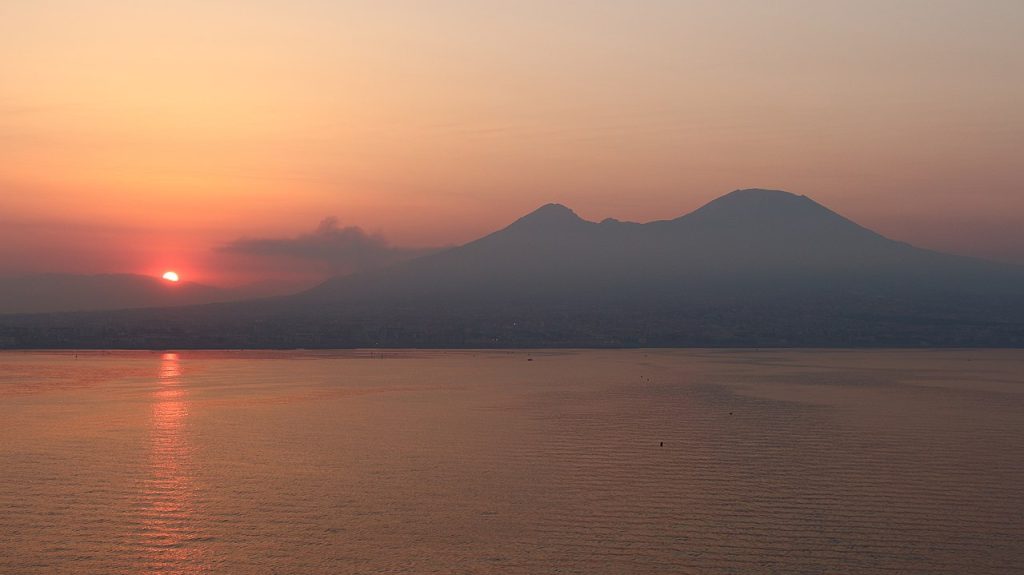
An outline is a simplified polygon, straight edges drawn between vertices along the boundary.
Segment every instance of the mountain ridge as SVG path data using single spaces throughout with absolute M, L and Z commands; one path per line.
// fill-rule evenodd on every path
M 747 189 L 733 191 L 677 218 L 644 223 L 620 222 L 595 223 L 581 218 L 564 204 L 548 203 L 501 229 L 468 243 L 381 273 L 399 287 L 437 286 L 442 280 L 438 276 L 453 278 L 447 291 L 456 291 L 462 285 L 469 291 L 509 292 L 505 287 L 536 291 L 529 283 L 563 283 L 567 289 L 586 289 L 587 283 L 629 282 L 629 278 L 656 275 L 684 276 L 688 273 L 737 276 L 746 271 L 781 274 L 812 270 L 833 276 L 869 268 L 888 269 L 908 266 L 908 258 L 920 268 L 925 259 L 944 258 L 883 236 L 849 220 L 809 198 L 777 190 Z M 329 299 L 331 291 L 357 280 L 342 276 L 311 290 L 321 299 Z M 419 275 L 419 281 L 397 278 L 407 271 Z M 395 291 L 395 286 L 377 288 Z

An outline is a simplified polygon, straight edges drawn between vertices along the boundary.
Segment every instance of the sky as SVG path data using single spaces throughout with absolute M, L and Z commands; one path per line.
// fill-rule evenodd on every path
M 736 188 L 763 187 L 805 194 L 869 228 L 920 247 L 1024 263 L 1024 1 L 708 1 L 278 0 L 5 0 L 0 3 L 0 276 L 41 272 L 158 274 L 174 268 L 186 279 L 221 285 L 346 271 L 476 239 L 549 201 L 566 204 L 588 219 L 656 220 L 676 217 Z M 292 248 L 314 243 L 314 254 Z

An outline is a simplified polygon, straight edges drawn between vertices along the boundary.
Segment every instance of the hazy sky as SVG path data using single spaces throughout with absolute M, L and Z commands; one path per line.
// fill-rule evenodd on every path
M 675 217 L 735 188 L 770 187 L 805 194 L 886 235 L 925 247 L 1024 261 L 1024 1 L 1001 1 L 546 1 L 141 0 L 3 0 L 0 4 L 0 274 L 47 271 L 152 273 L 178 267 L 185 277 L 216 283 L 255 277 L 272 269 L 223 247 L 264 238 L 315 237 L 324 218 L 336 216 L 335 232 L 371 239 L 368 245 L 422 247 L 464 242 L 501 226 L 547 201 L 563 202 L 591 220 L 612 217 L 642 221 Z

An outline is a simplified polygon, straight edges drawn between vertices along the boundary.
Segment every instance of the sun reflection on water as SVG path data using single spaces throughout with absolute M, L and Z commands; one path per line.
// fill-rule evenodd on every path
M 186 573 L 200 573 L 205 572 L 199 561 L 200 555 L 195 543 L 199 539 L 195 530 L 195 489 L 192 474 L 192 449 L 186 433 L 189 411 L 188 391 L 183 381 L 180 361 L 178 353 L 164 353 L 161 358 L 158 374 L 158 386 L 153 392 L 150 433 L 150 475 L 145 483 L 143 497 L 146 508 L 143 514 L 142 534 L 152 570 Z

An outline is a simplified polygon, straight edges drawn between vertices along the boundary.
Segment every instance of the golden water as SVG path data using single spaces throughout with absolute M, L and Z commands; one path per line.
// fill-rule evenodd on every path
M 0 574 L 65 573 L 584 573 L 1020 573 L 1024 559 L 1024 351 L 645 351 L 545 352 L 4 353 L 0 355 Z

